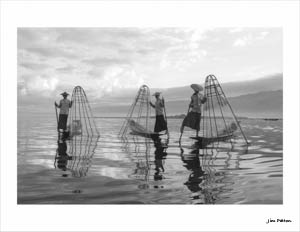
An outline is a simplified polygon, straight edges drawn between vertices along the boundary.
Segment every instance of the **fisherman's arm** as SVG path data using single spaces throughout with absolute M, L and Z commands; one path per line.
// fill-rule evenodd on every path
M 71 108 L 73 103 L 73 101 L 70 101 L 69 107 Z
M 164 100 L 163 98 L 160 102 L 160 106 L 164 108 L 165 104 Z
M 149 103 L 151 107 L 155 108 L 155 105 L 150 101 Z
M 58 105 L 55 100 L 55 105 L 57 108 L 61 108 L 61 101 L 59 105 Z

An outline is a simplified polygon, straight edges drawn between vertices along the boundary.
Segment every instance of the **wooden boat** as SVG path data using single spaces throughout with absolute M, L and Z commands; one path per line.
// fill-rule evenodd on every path
M 226 141 L 234 137 L 233 133 L 230 134 L 228 134 L 215 137 L 200 137 L 202 136 L 194 137 L 189 137 L 191 138 L 198 141 L 200 143 L 204 146 L 205 145 L 207 145 L 211 143 L 223 141 Z
M 144 127 L 138 123 L 131 119 L 127 121 L 129 122 L 128 123 L 130 130 L 131 128 L 131 132 L 130 134 L 143 136 L 144 137 L 152 138 L 160 136 L 161 134 L 154 132 L 150 130 L 148 130 Z

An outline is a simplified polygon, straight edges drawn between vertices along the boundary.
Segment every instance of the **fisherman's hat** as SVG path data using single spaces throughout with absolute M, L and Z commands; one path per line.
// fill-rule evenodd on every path
M 156 96 L 161 94 L 161 92 L 156 92 L 151 96 Z
M 193 90 L 198 91 L 203 91 L 203 87 L 201 85 L 197 84 L 191 84 L 191 86 L 190 86 Z
M 61 93 L 62 96 L 65 96 L 70 95 L 66 92 Z

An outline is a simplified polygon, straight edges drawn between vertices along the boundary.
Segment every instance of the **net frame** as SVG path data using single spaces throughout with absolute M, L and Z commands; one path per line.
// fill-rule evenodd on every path
M 90 136 L 100 136 L 100 134 L 95 121 L 91 107 L 85 92 L 83 88 L 80 86 L 76 86 L 73 90 L 71 99 L 72 103 L 72 106 L 70 110 L 70 114 L 68 119 L 68 123 L 70 130 L 70 135 L 75 136 L 79 134 L 81 135 Z
M 237 118 L 220 84 L 215 76 L 211 74 L 206 77 L 205 82 L 204 95 L 206 98 L 206 102 L 204 103 L 203 112 L 201 117 L 201 121 L 202 127 L 200 130 L 202 131 L 202 137 L 213 142 L 220 142 L 219 138 L 223 135 L 224 141 L 230 141 L 231 145 L 236 137 L 239 132 L 247 146 L 249 143 Z M 232 131 L 233 122 L 237 127 L 235 132 Z M 221 135 L 220 129 L 226 132 Z
M 128 133 L 129 121 L 135 119 L 135 123 L 136 122 L 141 125 L 148 131 L 149 131 L 149 127 L 151 115 L 150 106 L 150 90 L 148 86 L 146 85 L 142 85 L 139 89 L 135 98 L 132 104 L 129 109 L 118 135 L 122 137 L 127 136 Z
M 81 136 L 76 136 L 72 139 L 69 142 L 69 146 L 68 153 L 72 158 L 68 163 L 67 167 L 71 172 L 73 177 L 82 177 L 86 176 L 92 164 L 92 159 L 95 153 L 98 144 L 99 138 L 98 136 L 87 136 L 79 135 Z

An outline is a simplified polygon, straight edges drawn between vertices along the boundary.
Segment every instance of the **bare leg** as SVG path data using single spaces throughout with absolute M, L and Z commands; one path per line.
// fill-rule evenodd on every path
M 183 134 L 184 126 L 182 125 L 180 130 L 181 132 L 179 140 L 179 144 L 181 145 L 181 139 Z

